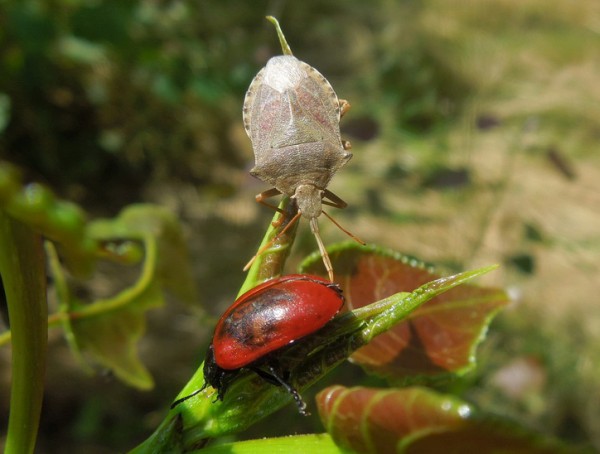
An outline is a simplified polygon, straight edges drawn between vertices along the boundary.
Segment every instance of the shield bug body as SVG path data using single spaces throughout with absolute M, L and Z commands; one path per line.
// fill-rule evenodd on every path
M 332 266 L 319 234 L 317 219 L 322 212 L 322 203 L 344 209 L 346 203 L 326 188 L 333 176 L 352 156 L 349 143 L 341 140 L 339 124 L 341 116 L 350 108 L 347 102 L 339 99 L 328 81 L 314 68 L 293 56 L 277 22 L 274 18 L 268 17 L 275 25 L 285 55 L 271 58 L 263 69 L 256 75 L 247 92 L 243 108 L 244 126 L 251 140 L 255 156 L 255 165 L 250 173 L 261 180 L 272 185 L 273 189 L 267 190 L 256 196 L 258 202 L 268 205 L 264 199 L 280 194 L 288 195 L 296 201 L 300 215 L 308 219 L 311 229 L 317 240 L 329 277 L 333 281 Z
M 301 413 L 306 414 L 306 405 L 302 400 L 297 390 L 288 382 L 290 370 L 284 370 L 278 360 L 278 356 L 288 347 L 322 328 L 337 314 L 343 305 L 344 299 L 340 288 L 335 284 L 316 276 L 306 275 L 287 275 L 266 282 L 240 296 L 222 316 L 216 326 L 212 342 L 206 356 L 204 366 L 205 387 L 210 384 L 217 392 L 217 399 L 222 400 L 229 386 L 243 369 L 251 370 L 270 383 L 283 387 L 292 394 Z M 198 392 L 174 402 L 173 406 L 194 395 Z

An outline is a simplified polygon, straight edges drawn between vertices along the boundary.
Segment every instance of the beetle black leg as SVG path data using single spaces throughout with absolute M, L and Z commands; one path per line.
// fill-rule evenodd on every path
M 252 371 L 261 377 L 262 379 L 270 384 L 277 386 L 281 386 L 281 382 L 272 374 L 261 369 L 257 367 L 248 367 L 248 369 Z
M 277 386 L 282 386 L 286 391 L 292 395 L 300 413 L 304 416 L 307 416 L 311 414 L 306 409 L 307 405 L 303 400 L 299 393 L 292 385 L 287 382 L 287 377 L 283 378 L 280 375 L 273 365 L 266 365 L 268 372 L 261 369 L 252 367 L 253 368 L 249 368 L 266 381 Z
M 291 385 L 278 376 L 275 370 L 272 366 L 268 366 L 270 372 L 273 376 L 279 383 L 282 386 L 291 394 L 295 401 L 297 405 L 299 411 L 303 416 L 307 416 L 311 414 L 306 410 L 307 405 L 303 400 L 298 391 Z
M 224 396 L 230 385 L 235 379 L 238 374 L 239 370 L 232 371 L 228 371 L 221 369 L 221 373 L 218 383 L 216 387 L 217 391 L 217 396 L 215 402 L 219 400 L 223 401 Z

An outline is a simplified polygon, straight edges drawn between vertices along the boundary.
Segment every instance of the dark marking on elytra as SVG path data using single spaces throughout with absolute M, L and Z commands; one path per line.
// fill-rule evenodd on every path
M 273 287 L 262 292 L 259 296 L 239 307 L 223 321 L 223 328 L 226 335 L 231 337 L 243 344 L 253 346 L 260 346 L 265 344 L 278 335 L 275 328 L 281 319 L 283 314 L 274 314 L 271 312 L 287 307 L 293 298 L 288 292 Z

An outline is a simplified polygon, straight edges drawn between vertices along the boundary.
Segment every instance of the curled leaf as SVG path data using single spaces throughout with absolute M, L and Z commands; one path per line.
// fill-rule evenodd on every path
M 81 359 L 84 352 L 103 366 L 113 371 L 116 376 L 130 385 L 140 389 L 147 389 L 153 386 L 152 378 L 138 357 L 137 343 L 145 330 L 145 312 L 164 303 L 164 290 L 170 290 L 182 299 L 189 301 L 195 300 L 195 289 L 180 228 L 174 217 L 163 208 L 149 205 L 134 205 L 125 209 L 117 218 L 91 222 L 87 228 L 87 237 L 102 245 L 106 258 L 126 263 L 143 259 L 141 272 L 136 282 L 110 298 L 95 301 L 87 305 L 75 298 L 69 288 L 55 250 L 51 243 L 47 243 L 47 253 L 59 303 L 59 315 L 51 319 L 62 324 L 69 345 L 76 356 Z M 139 244 L 144 255 L 138 254 Z M 123 247 L 130 244 L 134 247 Z
M 146 253 L 145 260 L 149 260 L 147 250 L 151 247 L 156 247 L 156 256 L 152 258 L 152 274 L 150 278 L 158 280 L 162 288 L 171 292 L 183 301 L 192 302 L 197 299 L 197 295 L 186 246 L 180 224 L 171 212 L 163 207 L 147 204 L 128 205 L 115 219 L 104 219 L 91 222 L 87 229 L 87 236 L 102 244 L 110 245 L 116 241 L 123 241 L 125 245 L 129 245 L 128 241 L 132 242 L 139 241 L 143 242 Z M 114 252 L 109 258 L 119 261 L 119 257 Z
M 481 415 L 475 408 L 458 398 L 418 387 L 399 389 L 346 388 L 341 386 L 334 386 L 324 390 L 317 395 L 317 404 L 322 422 L 335 441 L 341 446 L 354 452 L 369 454 L 406 453 L 455 453 L 476 452 L 480 454 L 505 453 L 529 453 L 533 454 L 569 452 L 565 447 L 552 440 L 542 438 L 539 434 L 527 431 L 520 427 L 499 418 Z

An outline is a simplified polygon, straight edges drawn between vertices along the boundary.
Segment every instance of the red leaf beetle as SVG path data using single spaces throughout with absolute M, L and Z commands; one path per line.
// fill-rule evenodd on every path
M 281 370 L 277 360 L 277 354 L 286 347 L 317 331 L 329 322 L 342 308 L 344 300 L 341 290 L 338 285 L 316 276 L 293 274 L 268 281 L 252 289 L 239 297 L 217 322 L 212 342 L 208 349 L 204 365 L 205 384 L 202 389 L 174 402 L 171 408 L 200 392 L 210 384 L 217 392 L 217 400 L 222 400 L 228 388 L 241 370 L 246 369 L 254 372 L 266 381 L 277 386 L 282 386 L 292 395 L 298 406 L 300 413 L 306 414 L 306 406 L 298 392 L 288 381 L 289 371 Z

